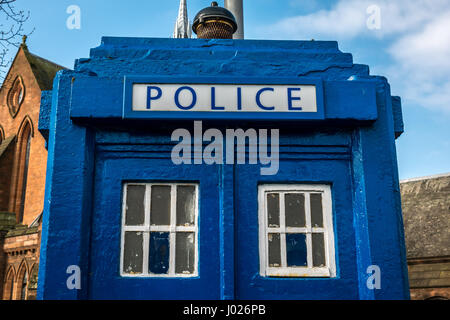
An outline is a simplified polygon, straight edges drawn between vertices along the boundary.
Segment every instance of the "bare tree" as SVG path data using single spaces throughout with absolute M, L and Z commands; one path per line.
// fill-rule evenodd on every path
M 29 19 L 30 15 L 29 11 L 26 12 L 15 8 L 14 3 L 18 0 L 0 0 L 0 72 L 0 83 L 4 80 L 8 67 L 11 61 L 8 54 L 10 49 L 14 47 L 18 48 L 21 44 L 22 38 L 32 33 L 32 31 L 27 34 L 24 30 L 24 24 Z

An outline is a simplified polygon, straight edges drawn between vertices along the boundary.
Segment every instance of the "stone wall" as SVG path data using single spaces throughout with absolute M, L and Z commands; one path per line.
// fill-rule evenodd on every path
M 6 258 L 6 262 L 5 285 L 3 291 L 3 299 L 11 299 L 10 295 L 11 289 L 9 280 L 12 273 L 13 276 L 12 284 L 14 287 L 12 299 L 19 300 L 21 299 L 32 300 L 36 299 L 36 294 L 37 274 L 39 263 L 40 231 L 38 227 L 31 228 L 23 227 L 18 227 L 8 232 L 4 241 L 3 248 Z M 26 289 L 22 288 L 25 272 L 27 276 Z
M 401 183 L 402 207 L 404 219 L 410 286 L 412 299 L 450 298 L 450 174 L 431 177 L 407 180 Z

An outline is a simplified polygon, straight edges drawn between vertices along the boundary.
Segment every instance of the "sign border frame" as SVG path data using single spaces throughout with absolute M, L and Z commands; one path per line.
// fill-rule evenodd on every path
M 122 115 L 122 119 L 149 119 L 172 120 L 252 120 L 256 121 L 279 120 L 325 120 L 323 79 L 319 78 L 308 77 L 306 78 L 284 77 L 230 77 L 217 75 L 217 76 L 130 76 L 124 76 L 123 110 Z M 228 112 L 216 111 L 209 112 L 205 111 L 136 111 L 132 110 L 132 97 L 134 84 L 205 84 L 212 85 L 216 84 L 249 85 L 315 85 L 316 89 L 316 96 L 317 112 L 248 112 L 230 111 Z

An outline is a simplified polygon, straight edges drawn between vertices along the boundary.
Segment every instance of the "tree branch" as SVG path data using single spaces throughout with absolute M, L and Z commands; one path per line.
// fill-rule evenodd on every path
M 23 36 L 29 36 L 34 30 L 28 33 L 25 32 L 24 25 L 28 20 L 31 12 L 17 9 L 13 4 L 18 0 L 0 0 L 0 21 L 6 21 L 0 24 L 0 82 L 5 80 L 4 77 L 5 77 L 9 66 L 12 61 L 8 56 L 10 49 L 19 47 Z

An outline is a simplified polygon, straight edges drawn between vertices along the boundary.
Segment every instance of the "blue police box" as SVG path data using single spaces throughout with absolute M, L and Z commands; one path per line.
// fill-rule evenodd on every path
M 91 50 L 90 59 L 77 59 L 74 71 L 64 70 L 57 73 L 52 91 L 43 93 L 39 128 L 48 138 L 48 165 L 40 260 L 38 295 L 39 299 L 408 299 L 409 295 L 395 141 L 403 130 L 400 98 L 392 96 L 386 78 L 370 75 L 368 66 L 353 63 L 351 55 L 340 52 L 336 42 L 128 38 L 104 37 L 100 46 Z

